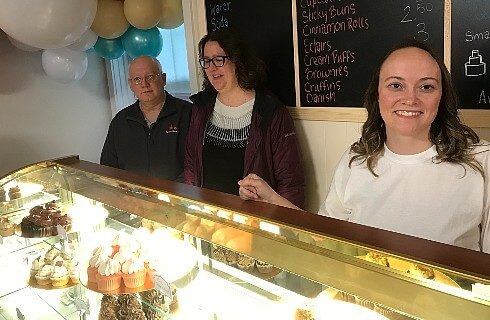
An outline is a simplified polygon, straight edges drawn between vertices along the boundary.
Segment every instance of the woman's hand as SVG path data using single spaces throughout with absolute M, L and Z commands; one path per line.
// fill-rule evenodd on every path
M 254 200 L 259 201 L 270 202 L 274 196 L 278 196 L 277 194 L 262 178 L 255 174 L 248 174 L 243 180 L 238 181 L 239 187 L 239 195 L 242 199 L 247 200 Z
M 267 202 L 273 204 L 296 209 L 302 210 L 283 197 L 276 193 L 262 178 L 255 174 L 250 174 L 238 182 L 239 186 L 239 194 L 242 199 L 247 200 L 251 200 Z

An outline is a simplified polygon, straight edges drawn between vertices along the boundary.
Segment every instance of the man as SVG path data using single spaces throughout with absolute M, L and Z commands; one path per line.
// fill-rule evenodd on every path
M 106 165 L 146 175 L 170 180 L 183 181 L 183 162 L 185 146 L 185 142 L 190 120 L 191 107 L 190 103 L 172 96 L 163 89 L 166 83 L 166 75 L 162 71 L 160 63 L 154 58 L 147 56 L 142 56 L 131 61 L 129 65 L 129 86 L 138 99 L 135 103 L 118 112 L 110 124 L 107 136 L 101 154 L 100 163 Z

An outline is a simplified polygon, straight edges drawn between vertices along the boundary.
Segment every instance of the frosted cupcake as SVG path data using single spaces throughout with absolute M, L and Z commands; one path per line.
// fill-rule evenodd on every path
M 60 251 L 53 246 L 48 252 L 46 252 L 44 259 L 47 264 L 53 264 L 54 260 L 60 253 Z
M 100 263 L 96 277 L 97 286 L 99 290 L 104 291 L 111 291 L 115 290 L 119 288 L 121 284 L 121 265 L 115 260 L 110 258 Z
M 113 259 L 117 261 L 122 265 L 128 260 L 135 256 L 134 255 L 132 251 L 124 248 L 125 247 L 120 247 L 118 252 L 115 253 L 113 257 Z
M 80 282 L 79 277 L 80 270 L 80 266 L 79 263 L 73 260 L 67 260 L 65 263 L 65 265 L 68 271 L 70 279 L 72 282 L 72 283 L 76 284 Z
M 32 263 L 30 271 L 30 274 L 32 278 L 35 278 L 35 276 L 39 271 L 45 264 L 44 259 L 41 259 L 41 256 L 37 257 Z
M 129 288 L 136 288 L 144 285 L 145 280 L 146 276 L 146 269 L 142 260 L 138 258 L 133 257 L 126 261 L 122 266 L 122 276 L 125 286 Z
M 89 265 L 87 269 L 88 281 L 88 282 L 95 283 L 96 281 L 96 276 L 98 272 L 98 269 L 101 263 L 106 261 L 110 258 L 109 257 L 102 254 L 92 256 L 89 261 Z
M 52 265 L 46 264 L 39 270 L 35 277 L 37 284 L 42 285 L 50 285 L 51 283 L 51 276 L 54 270 L 54 268 Z
M 52 287 L 61 287 L 66 285 L 69 281 L 70 277 L 67 269 L 63 264 L 62 262 L 58 261 L 55 265 L 53 271 L 53 272 L 50 278 L 51 282 Z

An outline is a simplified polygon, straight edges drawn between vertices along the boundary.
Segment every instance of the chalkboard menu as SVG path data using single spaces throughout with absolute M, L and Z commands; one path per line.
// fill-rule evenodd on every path
M 451 23 L 452 27 L 451 38 L 452 49 L 451 60 L 451 71 L 461 102 L 463 108 L 482 109 L 490 109 L 490 103 L 490 0 L 452 0 L 452 19 Z
M 363 94 L 377 65 L 388 49 L 407 37 L 428 42 L 436 53 L 443 56 L 444 48 L 444 0 L 400 0 L 384 1 L 362 0 L 355 1 L 323 0 L 296 0 L 299 61 L 300 91 L 301 106 L 313 107 L 320 106 L 361 106 Z
M 294 60 L 292 17 L 292 2 L 284 0 L 205 0 L 208 33 L 221 28 L 234 28 L 247 43 L 251 46 L 267 65 L 267 87 L 279 97 L 284 104 L 294 107 L 296 98 L 294 80 Z

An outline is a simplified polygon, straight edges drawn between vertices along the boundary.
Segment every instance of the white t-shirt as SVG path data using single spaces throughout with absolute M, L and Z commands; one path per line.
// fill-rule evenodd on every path
M 367 169 L 366 163 L 354 162 L 350 169 L 348 165 L 351 155 L 348 150 L 345 152 L 336 169 L 327 198 L 319 210 L 319 214 L 361 224 L 485 252 L 490 253 L 490 220 L 489 216 L 490 206 L 490 145 L 485 141 L 475 147 L 476 159 L 482 164 L 485 174 L 485 181 L 480 173 L 466 166 L 444 162 L 438 163 L 434 160 L 436 153 L 435 146 L 421 153 L 413 155 L 399 155 L 392 152 L 386 147 L 374 170 L 380 176 L 376 177 Z

